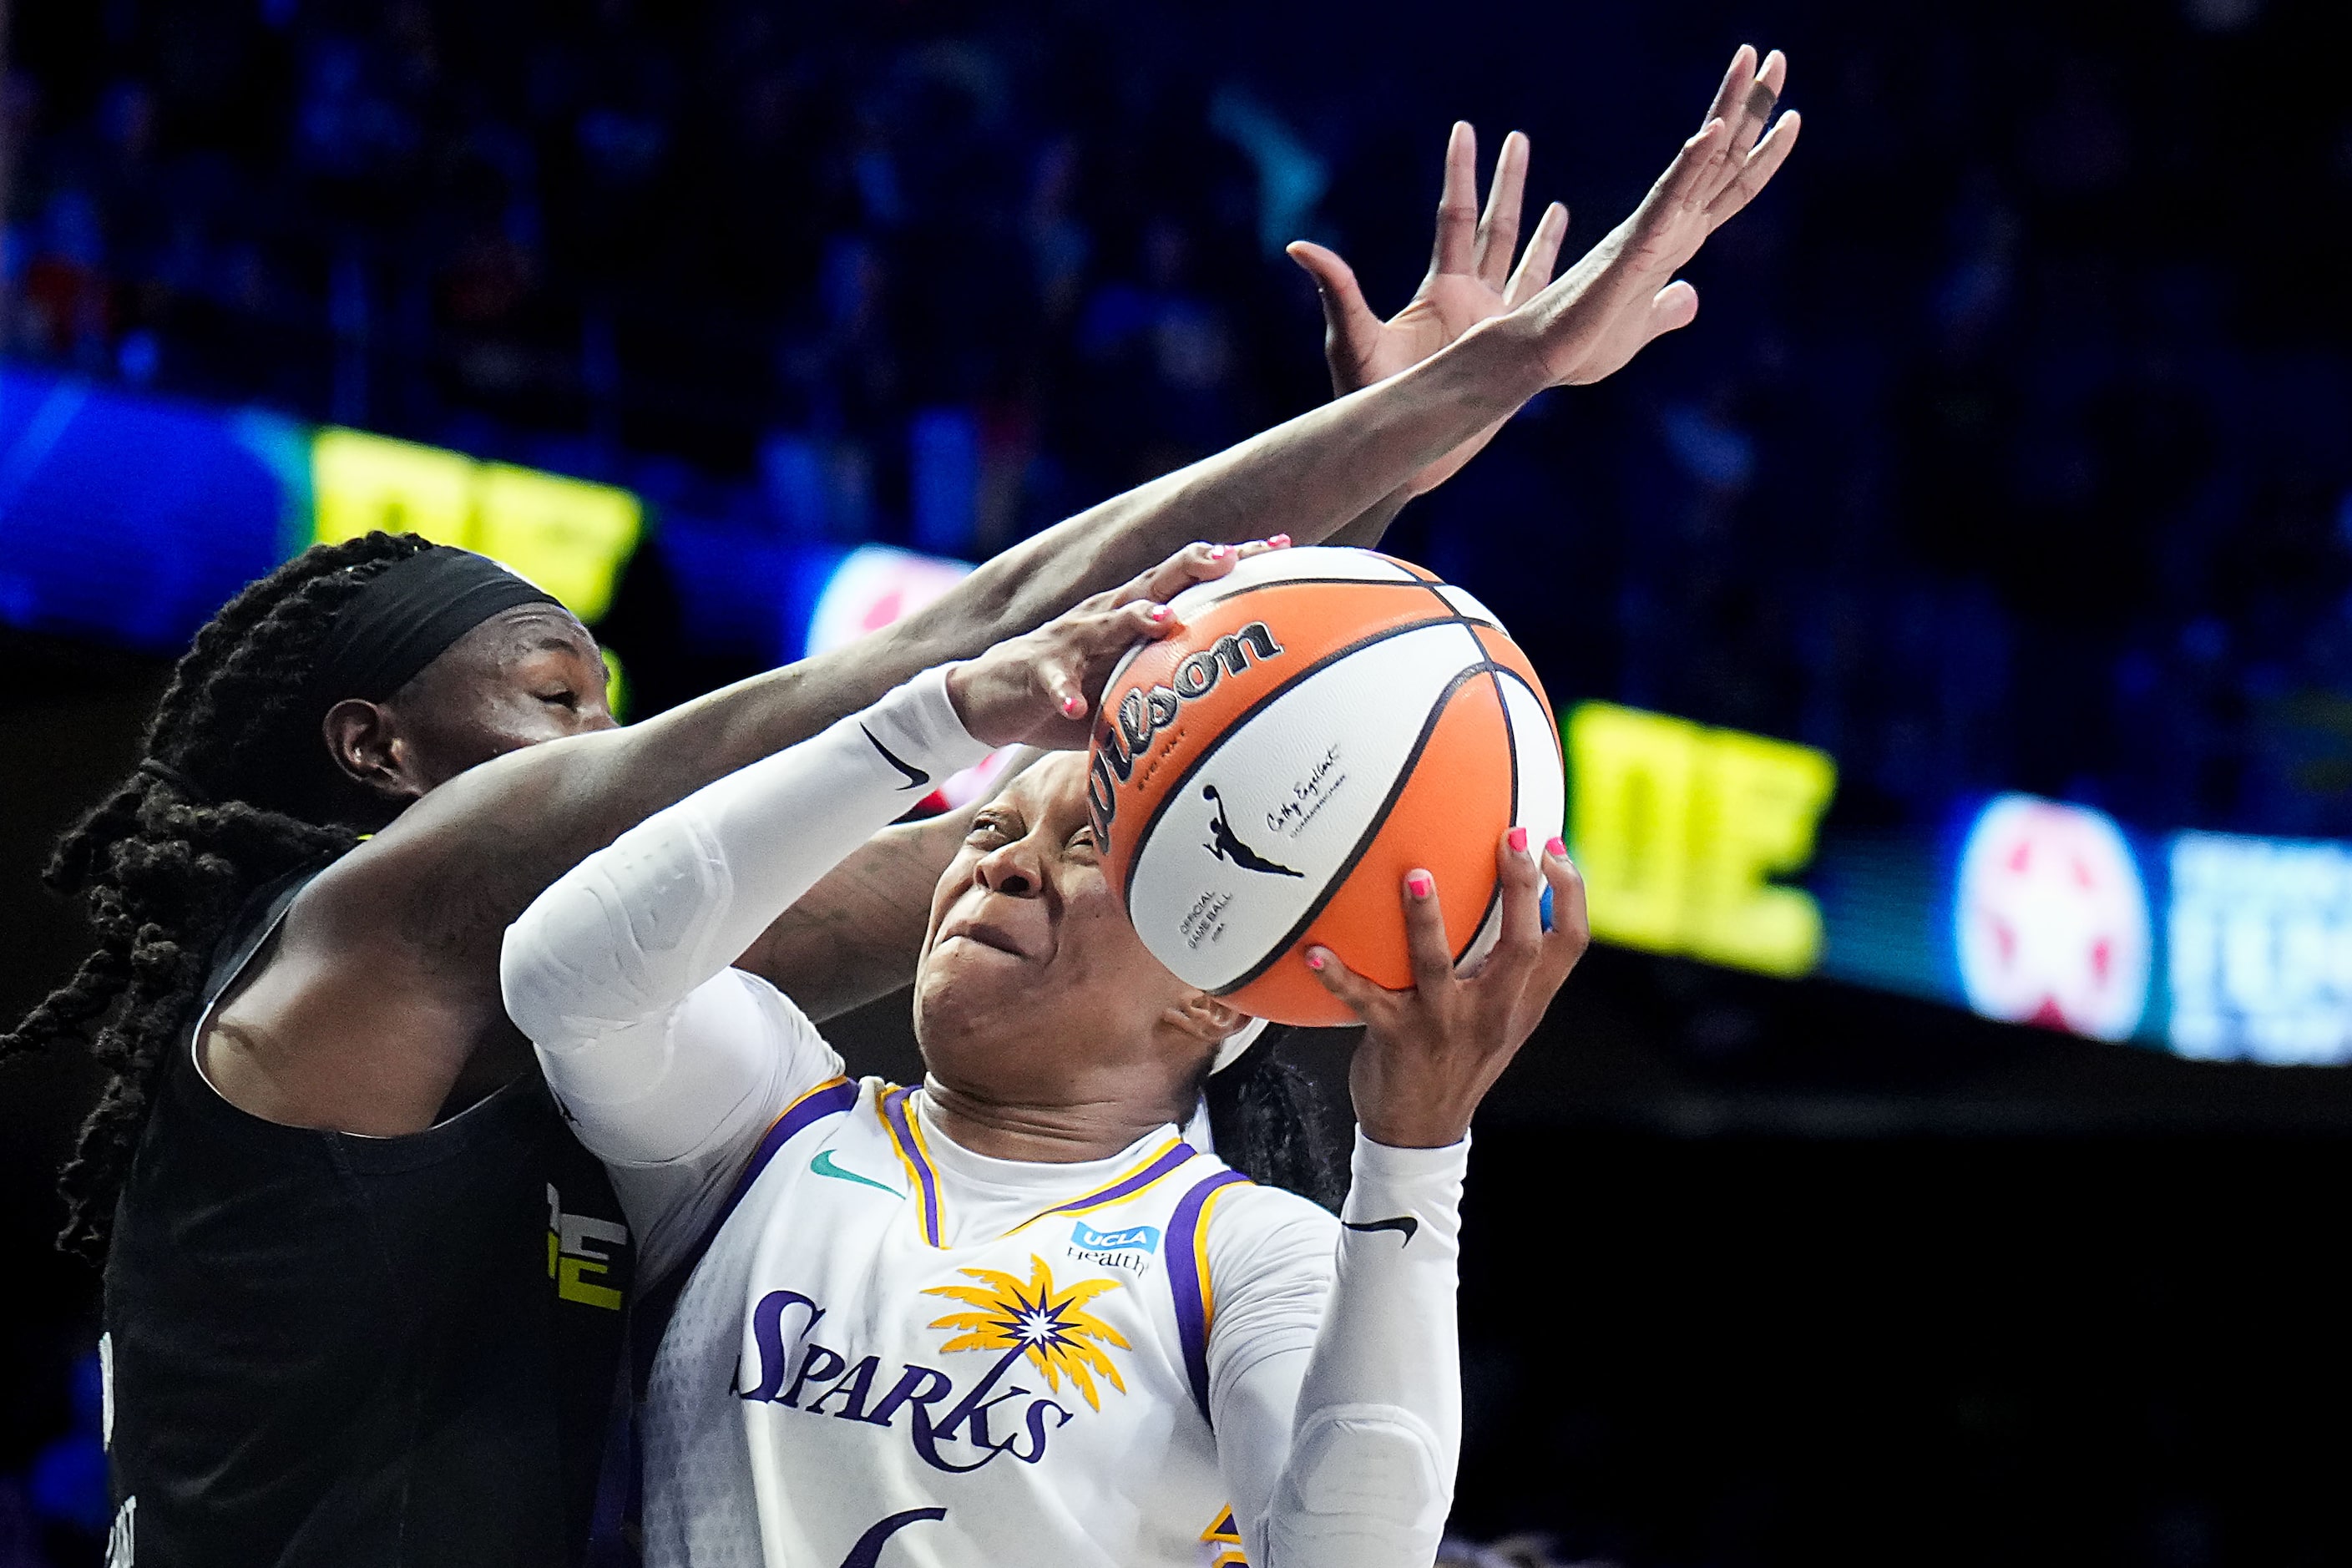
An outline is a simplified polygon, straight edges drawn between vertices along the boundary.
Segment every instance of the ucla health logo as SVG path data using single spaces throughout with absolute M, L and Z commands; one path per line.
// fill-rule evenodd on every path
M 1080 1219 L 1075 1225 L 1066 1257 L 1087 1266 L 1123 1270 L 1140 1276 L 1149 1270 L 1159 1246 L 1161 1233 L 1157 1226 L 1139 1226 L 1115 1230 L 1097 1230 Z
M 1157 1226 L 1144 1226 L 1108 1231 L 1097 1231 L 1080 1219 L 1074 1226 L 1072 1244 L 1079 1248 L 1090 1250 L 1136 1250 L 1150 1252 L 1157 1248 L 1160 1235 Z

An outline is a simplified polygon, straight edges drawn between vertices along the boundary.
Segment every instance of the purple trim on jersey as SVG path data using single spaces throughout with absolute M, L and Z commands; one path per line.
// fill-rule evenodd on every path
M 1158 1181 L 1194 1157 L 1197 1152 L 1181 1140 L 1143 1168 L 1107 1187 L 1083 1194 L 1041 1212 L 1035 1218 L 1042 1219 L 1049 1215 L 1087 1207 L 1104 1205 L 1126 1197 Z
M 1182 1347 L 1185 1369 L 1195 1402 L 1205 1422 L 1210 1419 L 1207 1351 L 1211 1317 L 1211 1293 L 1206 1267 L 1202 1217 L 1209 1200 L 1222 1188 L 1249 1179 L 1238 1172 L 1224 1169 L 1196 1183 L 1179 1201 L 1169 1222 L 1163 1251 Z
M 748 1193 L 754 1181 L 789 1140 L 818 1120 L 853 1109 L 860 1093 L 857 1084 L 843 1077 L 824 1083 L 800 1096 L 781 1113 L 755 1147 L 726 1202 L 689 1251 L 633 1309 L 631 1329 L 635 1374 L 640 1380 L 650 1367 L 653 1354 L 688 1282 L 721 1228 Z
M 880 1101 L 883 1117 L 906 1163 L 915 1176 L 922 1205 L 921 1212 L 926 1239 L 932 1247 L 942 1247 L 940 1196 L 937 1180 L 905 1107 L 909 1090 L 902 1088 L 890 1091 Z
M 812 1089 L 792 1103 L 776 1120 L 753 1150 L 729 1198 L 707 1233 L 715 1236 L 774 1156 L 794 1135 L 823 1117 L 845 1112 L 854 1108 L 859 1093 L 858 1084 L 844 1078 Z

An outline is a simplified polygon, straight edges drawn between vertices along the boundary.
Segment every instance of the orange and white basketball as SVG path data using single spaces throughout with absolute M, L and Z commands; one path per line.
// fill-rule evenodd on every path
M 1550 707 L 1528 660 L 1476 598 L 1415 566 L 1370 551 L 1307 546 L 1262 554 L 1172 600 L 1181 630 L 1130 652 L 1108 682 L 1090 761 L 1089 796 L 1109 874 L 1147 947 L 1183 980 L 1275 1022 L 1328 1026 L 1354 1021 L 1302 962 L 1305 947 L 1320 944 L 1376 983 L 1399 989 L 1412 984 L 1399 888 L 1416 867 L 1433 873 L 1458 965 L 1481 958 L 1499 928 L 1496 844 L 1509 826 L 1525 826 L 1535 847 L 1561 831 L 1565 791 L 1559 739 Z

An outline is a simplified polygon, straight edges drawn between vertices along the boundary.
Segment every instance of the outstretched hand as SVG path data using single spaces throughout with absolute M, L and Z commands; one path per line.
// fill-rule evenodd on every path
M 1567 209 L 1557 202 L 1546 207 L 1514 268 L 1531 143 L 1523 132 L 1507 134 L 1498 153 L 1483 216 L 1476 201 L 1476 132 L 1467 121 L 1456 121 L 1450 135 L 1430 267 L 1410 302 L 1384 323 L 1372 312 L 1349 264 L 1327 247 L 1307 241 L 1293 242 L 1286 253 L 1316 280 L 1326 321 L 1326 353 L 1335 394 L 1342 395 L 1380 382 L 1429 357 L 1478 322 L 1519 307 L 1548 285 L 1570 222 Z M 1497 424 L 1422 469 L 1405 487 L 1411 496 L 1424 493 L 1452 476 L 1491 437 Z
M 1305 960 L 1326 987 L 1364 1022 L 1367 1032 L 1350 1061 L 1350 1091 L 1359 1123 L 1369 1139 L 1393 1147 L 1443 1147 L 1465 1137 L 1475 1108 L 1528 1037 L 1590 942 L 1583 884 L 1557 837 L 1545 846 L 1539 872 L 1524 828 L 1512 828 L 1498 846 L 1502 922 L 1496 945 L 1473 976 L 1456 974 L 1433 878 L 1420 869 L 1406 876 L 1402 894 L 1413 985 L 1393 992 L 1355 973 L 1327 948 L 1310 947 Z M 1551 927 L 1544 929 L 1540 891 L 1548 881 L 1553 899 Z
M 1794 110 L 1771 119 L 1786 78 L 1786 58 L 1776 49 L 1758 66 L 1755 49 L 1744 44 L 1737 53 L 1699 131 L 1687 141 L 1636 210 L 1562 277 L 1513 314 L 1530 331 L 1549 384 L 1588 384 L 1619 370 L 1650 341 L 1695 320 L 1699 301 L 1694 287 L 1673 275 L 1694 257 L 1711 233 L 1747 205 L 1773 176 L 1794 145 L 1802 121 Z
M 1128 649 L 1139 641 L 1163 638 L 1181 626 L 1167 603 L 1186 588 L 1223 576 L 1244 558 L 1289 545 L 1286 534 L 1236 546 L 1197 542 L 1120 587 L 1085 599 L 1050 623 L 993 646 L 976 658 L 951 666 L 947 678 L 949 698 L 971 737 L 992 745 L 1028 744 L 1049 749 L 1082 750 L 1091 740 L 1090 716 L 1112 669 Z
M 1771 119 L 1788 74 L 1785 56 L 1739 47 L 1697 132 L 1633 213 L 1555 283 L 1552 276 L 1569 225 L 1568 210 L 1555 202 L 1545 208 L 1515 266 L 1530 143 L 1521 132 L 1505 137 L 1482 214 L 1476 202 L 1475 132 L 1458 121 L 1450 138 L 1430 268 L 1408 305 L 1384 322 L 1373 314 L 1349 264 L 1328 247 L 1299 240 L 1286 251 L 1317 282 L 1326 320 L 1326 353 L 1336 394 L 1345 395 L 1416 365 L 1485 321 L 1525 313 L 1550 384 L 1588 384 L 1621 369 L 1649 340 L 1689 323 L 1696 314 L 1696 291 L 1673 277 L 1713 231 L 1760 193 L 1793 148 L 1802 121 L 1794 111 Z M 1424 493 L 1454 474 L 1500 428 L 1500 420 L 1421 469 L 1403 488 L 1406 497 Z

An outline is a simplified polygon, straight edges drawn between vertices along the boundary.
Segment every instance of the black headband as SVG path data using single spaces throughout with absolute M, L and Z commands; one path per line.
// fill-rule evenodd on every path
M 373 701 L 389 697 L 465 634 L 493 616 L 517 605 L 562 602 L 486 557 L 455 547 L 435 546 L 399 563 L 369 581 L 337 614 L 312 673 L 312 689 L 323 706 L 352 698 Z

